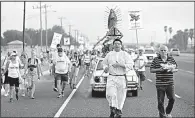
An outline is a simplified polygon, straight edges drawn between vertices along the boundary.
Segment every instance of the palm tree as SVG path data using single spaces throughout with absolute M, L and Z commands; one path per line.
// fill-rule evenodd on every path
M 167 26 L 164 26 L 164 29 L 166 37 L 166 46 L 167 44 Z
M 194 39 L 194 29 L 190 29 L 189 34 L 190 39 L 191 37 L 191 49 L 193 47 L 192 42 L 193 37 Z
M 172 39 L 172 27 L 169 27 L 170 39 Z

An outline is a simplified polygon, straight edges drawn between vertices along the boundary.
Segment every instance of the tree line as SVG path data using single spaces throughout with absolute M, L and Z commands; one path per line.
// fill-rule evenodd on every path
M 55 25 L 53 27 L 47 30 L 47 42 L 48 46 L 50 46 L 53 38 L 54 32 L 62 34 L 61 44 L 64 44 L 64 40 L 62 39 L 69 37 L 70 37 L 70 45 L 79 45 L 79 44 L 73 36 L 69 36 L 69 34 L 65 32 L 63 28 L 61 26 Z M 32 28 L 26 28 L 25 30 L 24 39 L 26 44 L 32 46 L 38 45 L 41 46 L 41 30 L 37 30 Z M 23 42 L 23 33 L 22 31 L 14 30 L 8 30 L 3 33 L 3 38 L 1 35 L 1 46 L 6 46 L 7 44 L 8 43 L 15 40 L 18 40 Z M 42 45 L 45 46 L 46 46 L 46 30 L 42 30 Z
M 178 30 L 175 35 L 171 38 L 169 40 L 168 46 L 171 47 L 176 47 L 180 49 L 181 50 L 187 50 L 188 42 L 189 37 L 191 40 L 191 48 L 193 48 L 192 40 L 194 39 L 194 29 L 184 29 L 186 30 L 181 31 L 183 30 Z

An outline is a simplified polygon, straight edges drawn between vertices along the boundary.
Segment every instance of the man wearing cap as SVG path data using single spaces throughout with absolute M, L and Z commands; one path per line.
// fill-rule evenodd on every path
M 140 79 L 140 87 L 141 91 L 143 88 L 142 87 L 142 83 L 145 79 L 146 78 L 145 73 L 145 65 L 146 65 L 148 61 L 146 56 L 144 54 L 143 56 L 144 50 L 143 46 L 142 48 L 141 46 L 138 50 L 138 54 L 137 58 L 134 59 L 135 65 L 135 70 L 139 79 Z
M 178 71 L 178 67 L 176 62 L 175 62 L 174 58 L 168 55 L 168 47 L 163 45 L 159 48 L 160 52 L 158 56 L 159 57 L 155 57 L 150 67 L 150 72 L 152 73 L 156 73 L 156 87 L 157 91 L 158 109 L 160 118 L 171 117 L 171 111 L 172 111 L 175 100 L 174 86 L 173 73 Z M 166 108 L 166 110 L 164 110 L 164 101 L 165 95 L 166 93 L 168 100 L 169 98 L 168 105 Z
M 57 81 L 57 86 L 59 95 L 57 97 L 59 98 L 63 96 L 64 94 L 64 92 L 65 86 L 68 81 L 68 76 L 70 75 L 68 75 L 71 70 L 71 63 L 69 59 L 64 53 L 62 48 L 58 48 L 58 54 L 54 60 L 53 62 L 53 66 L 54 72 L 53 70 L 54 74 L 54 77 Z M 61 88 L 61 81 L 62 83 L 62 91 Z
M 109 73 L 109 75 L 107 79 L 106 92 L 106 97 L 108 101 L 110 108 L 110 117 L 112 118 L 116 117 L 120 118 L 122 115 L 122 109 L 126 98 L 127 84 L 126 72 L 132 69 L 133 69 L 133 61 L 129 54 L 126 52 L 121 50 L 122 45 L 122 41 L 120 39 L 116 39 L 113 41 L 114 49 L 114 50 L 108 53 L 103 61 L 103 65 L 104 71 L 105 73 Z

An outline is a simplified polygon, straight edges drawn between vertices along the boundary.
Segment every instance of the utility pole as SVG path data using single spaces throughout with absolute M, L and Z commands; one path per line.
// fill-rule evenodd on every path
M 61 17 L 57 19 L 60 19 L 61 27 L 62 28 L 63 28 L 63 24 L 62 20 L 67 18 L 64 17 Z
M 39 6 L 34 7 L 33 5 L 33 9 L 40 9 L 40 32 L 41 36 L 40 35 L 41 41 L 41 51 L 43 51 L 42 48 L 42 12 L 41 8 L 44 6 L 41 6 L 41 2 L 40 1 L 40 6 Z
M 71 26 L 73 25 L 69 25 L 69 41 L 71 38 Z M 69 45 L 69 51 L 70 49 L 70 43 Z
M 45 4 L 44 6 L 45 10 L 45 24 L 46 36 L 46 51 L 47 49 L 48 44 L 47 33 L 47 7 L 50 7 Z
M 60 19 L 61 27 L 63 30 L 63 25 L 62 20 L 67 18 L 63 17 L 59 17 L 61 18 L 57 18 Z M 61 42 L 60 41 L 60 43 L 61 43 Z
M 76 47 L 77 45 L 77 31 L 79 31 L 75 29 L 74 32 L 75 30 L 75 35 Z
M 78 44 L 79 44 L 78 40 L 79 36 L 79 30 L 77 30 L 77 50 L 78 48 Z
M 25 32 L 25 20 L 26 8 L 26 2 L 24 0 L 24 8 L 23 21 L 23 53 L 25 50 L 24 48 L 25 44 L 24 34 Z

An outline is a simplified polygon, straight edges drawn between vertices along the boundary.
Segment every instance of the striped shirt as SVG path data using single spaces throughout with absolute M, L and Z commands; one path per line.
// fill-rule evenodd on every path
M 159 71 L 155 72 L 156 74 L 156 86 L 163 85 L 172 85 L 174 84 L 173 77 L 173 72 L 169 72 L 166 70 L 164 71 Z M 174 59 L 173 57 L 169 56 L 167 56 L 167 60 L 165 61 L 164 62 L 160 56 L 156 57 L 155 57 L 150 67 L 150 69 L 154 69 L 161 68 L 161 64 L 167 64 L 167 63 L 176 65 L 176 69 L 178 68 L 177 64 Z

